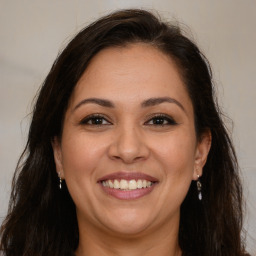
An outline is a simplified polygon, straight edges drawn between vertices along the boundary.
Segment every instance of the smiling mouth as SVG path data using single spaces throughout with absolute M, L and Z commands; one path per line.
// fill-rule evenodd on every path
M 106 194 L 121 200 L 132 200 L 140 198 L 145 196 L 152 192 L 156 186 L 155 185 L 159 182 L 156 178 L 149 175 L 137 172 L 127 172 L 118 172 L 107 175 L 98 180 L 98 183 Z
M 143 179 L 134 180 L 136 179 L 127 180 L 125 179 L 117 180 L 119 179 L 115 179 L 113 180 L 107 180 L 101 181 L 103 187 L 115 189 L 126 191 L 129 191 L 139 189 L 145 189 L 151 187 L 155 182 L 150 181 Z

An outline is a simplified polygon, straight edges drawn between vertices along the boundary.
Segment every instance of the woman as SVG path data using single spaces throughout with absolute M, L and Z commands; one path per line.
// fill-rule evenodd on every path
M 18 166 L 14 180 L 8 215 L 3 223 L 1 231 L 1 249 L 5 255 L 74 255 L 78 256 L 105 255 L 197 255 L 246 255 L 241 235 L 242 223 L 242 195 L 235 152 L 222 120 L 215 98 L 209 64 L 196 45 L 183 35 L 178 27 L 163 22 L 149 12 L 138 10 L 123 10 L 102 18 L 84 29 L 72 40 L 56 60 L 41 89 L 34 110 L 27 145 Z

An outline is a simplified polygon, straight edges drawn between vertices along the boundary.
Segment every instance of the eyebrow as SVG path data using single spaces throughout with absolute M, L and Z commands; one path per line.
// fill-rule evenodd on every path
M 185 113 L 185 109 L 184 107 L 180 102 L 173 98 L 167 97 L 157 97 L 155 98 L 150 98 L 146 100 L 141 103 L 141 107 L 146 108 L 144 107 L 149 107 L 158 105 L 162 103 L 173 103 L 180 107 Z M 104 107 L 113 108 L 115 107 L 114 103 L 110 101 L 105 99 L 95 98 L 89 98 L 81 101 L 76 105 L 72 111 L 72 112 L 74 111 L 82 105 L 90 103 L 96 104 Z
M 101 106 L 110 108 L 114 108 L 114 104 L 110 101 L 105 99 L 95 98 L 87 98 L 89 99 L 85 99 L 81 101 L 76 105 L 72 111 L 72 112 L 74 111 L 82 105 L 86 104 L 91 103 L 97 104 Z
M 173 103 L 177 105 L 184 111 L 185 111 L 185 108 L 184 107 L 180 102 L 173 98 L 167 97 L 159 97 L 161 98 L 157 97 L 159 98 L 151 98 L 144 101 L 141 105 L 143 107 L 149 107 L 161 104 L 161 103 L 165 103 L 165 102 L 169 103 Z

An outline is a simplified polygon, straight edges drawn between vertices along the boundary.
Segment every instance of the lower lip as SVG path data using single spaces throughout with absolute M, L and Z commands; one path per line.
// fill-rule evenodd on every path
M 106 187 L 105 187 L 100 183 L 99 183 L 104 192 L 108 194 L 109 195 L 121 200 L 132 200 L 140 198 L 149 194 L 155 187 L 156 183 L 153 183 L 152 186 L 148 187 L 149 188 L 144 188 L 132 190 L 123 190 Z

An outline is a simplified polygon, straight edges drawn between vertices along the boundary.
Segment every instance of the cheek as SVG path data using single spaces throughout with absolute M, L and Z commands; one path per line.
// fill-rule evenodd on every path
M 95 139 L 86 137 L 81 134 L 76 133 L 76 136 L 64 134 L 63 136 L 62 151 L 62 158 L 64 177 L 70 194 L 76 206 L 80 209 L 86 206 L 90 205 L 90 201 L 94 196 L 95 184 L 97 183 L 97 179 L 99 175 L 97 172 L 100 160 L 104 151 L 104 144 L 99 145 Z
M 103 156 L 104 148 L 104 143 L 100 144 L 93 138 L 87 138 L 82 134 L 76 133 L 76 136 L 67 136 L 63 138 L 62 151 L 63 168 L 64 176 L 69 191 L 76 205 L 80 205 L 81 197 L 88 202 L 90 197 L 93 197 L 92 192 L 97 182 L 97 179 L 99 175 L 97 172 L 100 160 Z
M 155 147 L 157 150 L 157 156 L 159 157 L 159 161 L 164 164 L 169 175 L 180 175 L 184 172 L 190 170 L 192 174 L 195 158 L 195 146 L 196 142 L 194 134 L 190 133 L 179 133 L 173 134 L 164 138 L 163 143 L 159 143 Z
M 97 139 L 93 138 L 94 137 L 90 138 L 90 136 L 86 137 L 82 134 L 76 134 L 76 136 L 68 136 L 64 137 L 62 147 L 63 164 L 65 175 L 71 172 L 75 175 L 80 173 L 86 175 L 90 174 L 101 158 L 100 158 L 104 152 L 105 147 L 104 143 L 99 144 Z
M 196 140 L 192 133 L 186 133 L 178 133 L 173 136 L 166 137 L 164 147 L 159 145 L 157 154 L 158 160 L 164 173 L 163 179 L 162 181 L 165 189 L 163 191 L 166 205 L 166 207 L 175 207 L 172 205 L 180 205 L 184 199 L 190 186 L 193 176 L 195 156 L 195 146 Z
M 191 183 L 193 176 L 193 172 L 195 156 L 195 146 L 196 140 L 191 131 L 190 133 L 183 131 L 177 131 L 165 136 L 165 138 L 158 139 L 154 141 L 151 146 L 154 153 L 154 162 L 159 169 L 158 173 L 161 173 L 160 177 L 161 177 L 159 189 L 159 196 L 158 203 L 161 207 L 161 214 L 168 218 L 179 210 L 182 203 L 187 193 Z

